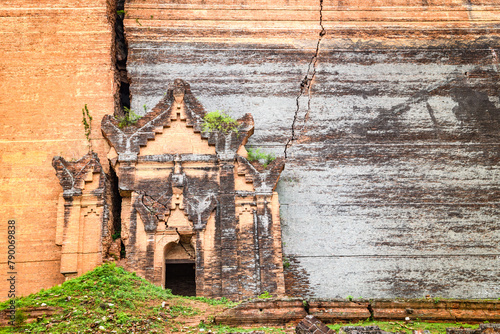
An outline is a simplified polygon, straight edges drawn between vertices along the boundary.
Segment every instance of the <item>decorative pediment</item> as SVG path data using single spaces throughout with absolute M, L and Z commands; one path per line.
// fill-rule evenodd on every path
M 138 193 L 134 206 L 139 213 L 145 227 L 145 231 L 149 233 L 156 232 L 159 223 L 162 221 L 166 223 L 166 227 L 173 227 L 168 225 L 168 217 L 172 210 L 178 209 L 183 210 L 195 230 L 204 229 L 210 215 L 214 210 L 218 203 L 219 186 L 217 182 L 206 177 L 188 177 L 183 174 L 171 174 L 166 182 L 156 181 L 154 186 L 148 187 L 144 181 L 137 191 Z M 172 200 L 173 196 L 173 188 L 183 188 L 182 195 L 182 203 L 176 203 Z M 181 204 L 178 208 L 175 204 Z
M 240 125 L 237 132 L 232 132 L 225 133 L 221 131 L 217 131 L 209 133 L 209 143 L 215 145 L 218 158 L 223 161 L 234 160 L 237 152 L 241 146 L 245 145 L 249 137 L 253 134 L 254 128 L 254 121 L 251 114 L 247 113 L 241 118 L 237 120 Z
M 94 182 L 94 174 L 98 174 L 99 176 L 98 182 L 94 185 L 93 193 L 98 196 L 102 196 L 104 188 L 104 174 L 98 157 L 95 152 L 91 152 L 76 161 L 67 161 L 58 155 L 53 158 L 52 164 L 56 171 L 56 174 L 63 189 L 63 197 L 81 196 L 85 186 L 85 182 Z
M 267 168 L 264 168 L 258 161 L 252 162 L 241 156 L 237 156 L 238 164 L 238 175 L 245 175 L 247 182 L 253 182 L 256 193 L 272 193 L 276 186 L 282 171 L 285 165 L 285 158 L 277 158 L 268 164 Z
M 117 118 L 108 115 L 103 118 L 101 128 L 104 136 L 118 154 L 118 161 L 137 161 L 138 155 L 151 155 L 147 154 L 141 154 L 141 147 L 147 146 L 157 135 L 169 130 L 173 122 L 179 121 L 183 127 L 192 129 L 184 134 L 180 134 L 178 146 L 183 145 L 188 138 L 189 132 L 198 134 L 200 140 L 207 140 L 208 145 L 215 146 L 215 150 L 220 160 L 232 160 L 240 147 L 245 144 L 248 138 L 253 132 L 253 119 L 250 113 L 238 120 L 239 124 L 238 131 L 226 133 L 219 131 L 203 131 L 203 118 L 206 114 L 205 110 L 192 93 L 189 84 L 177 78 L 167 91 L 164 98 L 148 113 L 132 124 L 121 124 Z M 163 152 L 154 151 L 154 155 L 166 153 L 202 153 L 196 151 L 176 152 L 175 140 L 169 140 L 170 147 L 165 148 Z
M 172 187 L 172 173 L 166 180 L 154 180 L 154 182 L 144 182 L 137 192 L 140 193 L 139 194 L 134 205 L 139 213 L 146 232 L 156 232 L 159 221 L 164 221 L 169 212 L 173 194 Z
M 206 227 L 209 216 L 216 207 L 218 203 L 219 191 L 219 185 L 208 177 L 198 178 L 186 178 L 186 185 L 184 189 L 184 206 L 189 219 L 193 224 L 194 230 L 200 230 Z

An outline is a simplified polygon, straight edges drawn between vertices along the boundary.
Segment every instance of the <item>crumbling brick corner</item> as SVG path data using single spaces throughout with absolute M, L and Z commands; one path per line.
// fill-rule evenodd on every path
M 52 163 L 63 190 L 59 197 L 56 230 L 56 244 L 61 246 L 61 261 L 60 272 L 67 278 L 80 275 L 102 263 L 105 254 L 111 243 L 111 237 L 112 229 L 109 206 L 109 183 L 96 153 L 90 152 L 77 161 L 67 161 L 63 158 L 58 156 L 54 157 Z

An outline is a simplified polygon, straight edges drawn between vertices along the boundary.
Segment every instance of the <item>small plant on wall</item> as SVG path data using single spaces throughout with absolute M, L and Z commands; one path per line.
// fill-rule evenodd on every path
M 261 152 L 260 148 L 256 148 L 258 149 L 249 149 L 247 150 L 248 154 L 248 161 L 258 161 L 262 164 L 264 168 L 267 168 L 268 164 L 275 160 L 277 158 L 273 155 L 275 154 L 269 153 Z
M 124 116 L 122 117 L 115 117 L 118 121 L 118 128 L 123 128 L 134 124 L 143 116 L 141 116 L 137 114 L 131 109 L 125 106 L 124 109 Z
M 92 145 L 90 137 L 91 133 L 91 128 L 92 118 L 88 109 L 87 104 L 85 104 L 83 109 L 82 107 L 82 123 L 84 126 L 84 130 L 85 136 L 88 142 L 89 148 L 89 152 L 92 151 Z
M 226 134 L 230 132 L 238 133 L 239 123 L 234 119 L 230 116 L 222 111 L 214 111 L 206 114 L 203 119 L 204 121 L 202 125 L 202 130 L 205 132 L 211 132 L 220 131 Z
M 291 264 L 289 259 L 285 256 L 283 256 L 283 269 L 285 270 L 289 268 Z
M 268 291 L 264 291 L 261 295 L 258 296 L 259 299 L 268 299 L 273 297 Z

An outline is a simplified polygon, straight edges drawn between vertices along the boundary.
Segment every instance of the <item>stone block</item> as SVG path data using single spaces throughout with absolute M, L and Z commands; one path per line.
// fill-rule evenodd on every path
M 303 306 L 302 300 L 296 299 L 256 299 L 250 301 L 244 302 L 236 307 L 225 311 L 215 317 L 216 324 L 224 324 L 233 326 L 259 324 L 282 325 L 291 322 L 296 323 L 308 315 Z
M 376 300 L 371 303 L 374 319 L 379 320 L 404 320 L 407 316 L 411 319 L 419 319 L 425 321 L 446 321 L 479 322 L 488 319 L 488 321 L 500 321 L 500 301 L 458 300 L 441 300 L 439 301 L 430 299 L 428 300 Z
M 308 302 L 309 308 L 309 313 L 324 322 L 331 323 L 338 321 L 353 321 L 364 320 L 370 318 L 370 312 L 368 308 L 369 303 L 364 301 L 356 301 L 358 302 L 343 300 L 326 301 L 318 300 L 312 300 Z
M 298 323 L 295 329 L 295 334 L 335 334 L 335 331 L 329 328 L 323 323 L 312 315 L 308 315 Z
M 492 323 L 490 324 L 480 324 L 479 328 L 475 329 L 461 328 L 447 328 L 446 330 L 446 334 L 496 334 L 500 333 L 500 323 Z

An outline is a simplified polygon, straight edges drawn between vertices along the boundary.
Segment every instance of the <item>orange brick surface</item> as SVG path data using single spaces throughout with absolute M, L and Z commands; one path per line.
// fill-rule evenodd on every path
M 111 54 L 112 28 L 108 15 L 109 9 L 106 0 L 77 1 L 3 1 L 0 5 L 0 154 L 0 251 L 0 301 L 7 298 L 7 287 L 6 281 L 7 219 L 16 219 L 16 247 L 17 295 L 25 295 L 63 282 L 63 277 L 60 273 L 61 247 L 55 244 L 58 195 L 63 192 L 51 163 L 52 156 L 59 155 L 69 160 L 81 158 L 87 151 L 87 144 L 84 133 L 81 110 L 86 103 L 94 119 L 92 126 L 93 147 L 104 159 L 105 144 L 101 136 L 99 127 L 102 116 L 113 112 L 114 74 Z

